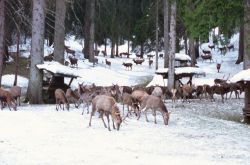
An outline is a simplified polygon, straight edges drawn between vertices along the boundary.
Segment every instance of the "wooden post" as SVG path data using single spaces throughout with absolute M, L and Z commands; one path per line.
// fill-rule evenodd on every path
M 247 81 L 245 91 L 245 104 L 243 109 L 244 123 L 246 123 L 250 124 L 250 104 L 249 100 L 250 96 L 250 81 Z

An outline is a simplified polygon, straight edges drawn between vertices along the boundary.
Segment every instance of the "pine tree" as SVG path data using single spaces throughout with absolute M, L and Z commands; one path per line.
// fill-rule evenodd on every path
M 42 71 L 38 70 L 37 66 L 35 65 L 43 63 L 44 49 L 44 29 L 45 11 L 44 13 L 45 5 L 45 1 L 43 0 L 33 0 L 33 9 L 32 14 L 33 12 L 32 25 L 32 33 L 31 54 L 31 61 L 30 70 L 29 89 L 30 103 L 33 104 L 39 104 L 43 102 L 42 97 Z
M 0 0 L 0 88 L 1 86 L 1 82 L 3 69 L 4 51 L 4 30 L 5 24 L 4 26 L 5 20 L 5 0 Z

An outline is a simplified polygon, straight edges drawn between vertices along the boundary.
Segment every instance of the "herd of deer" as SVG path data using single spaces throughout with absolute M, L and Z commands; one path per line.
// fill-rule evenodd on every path
M 56 110 L 67 108 L 65 109 L 69 110 L 71 102 L 78 109 L 82 103 L 83 107 L 82 116 L 86 108 L 88 114 L 90 105 L 92 104 L 92 110 L 90 116 L 89 126 L 91 126 L 92 117 L 94 116 L 96 111 L 99 112 L 99 116 L 102 120 L 105 128 L 110 130 L 110 116 L 113 123 L 113 128 L 119 130 L 121 123 L 129 116 L 134 114 L 139 121 L 142 112 L 144 113 L 146 121 L 148 121 L 147 112 L 151 110 L 154 117 L 154 123 L 157 123 L 156 118 L 156 111 L 160 112 L 162 116 L 164 124 L 168 125 L 170 113 L 164 103 L 165 99 L 172 99 L 173 106 L 178 98 L 183 102 L 190 102 L 190 98 L 205 99 L 215 101 L 214 94 L 220 95 L 223 103 L 224 103 L 224 96 L 227 100 L 227 94 L 230 93 L 229 99 L 234 91 L 236 98 L 240 98 L 240 94 L 245 90 L 245 82 L 229 83 L 224 77 L 221 79 L 214 79 L 214 85 L 209 85 L 205 84 L 196 86 L 187 84 L 182 84 L 177 88 L 169 91 L 167 87 L 153 86 L 148 87 L 134 86 L 136 87 L 114 85 L 106 87 L 96 86 L 95 84 L 89 85 L 78 84 L 78 89 L 74 91 L 69 87 L 66 92 L 61 89 L 55 89 Z M 21 87 L 17 86 L 13 86 L 10 90 L 0 89 L 1 110 L 6 105 L 11 111 L 11 108 L 17 111 L 17 105 L 20 105 Z M 121 114 L 118 105 L 119 101 L 122 105 L 122 116 Z M 109 124 L 107 126 L 104 120 L 105 115 Z M 125 104 L 127 107 L 127 113 L 124 112 Z
M 206 60 L 209 60 L 211 64 L 212 60 L 213 62 L 212 54 L 210 50 L 202 50 L 202 53 L 204 54 L 201 54 L 202 62 Z M 234 50 L 234 46 L 233 44 L 229 44 L 226 46 L 218 47 L 218 50 L 222 53 L 220 54 L 224 54 L 225 55 L 228 48 L 228 51 L 231 51 L 231 49 Z M 220 71 L 220 69 L 223 61 L 221 62 L 217 62 L 216 60 L 216 67 L 218 74 Z M 215 49 L 215 45 L 208 45 L 208 46 L 211 50 L 214 49 Z
M 78 108 L 82 103 L 84 108 L 82 114 L 84 114 L 84 109 L 88 108 L 87 109 L 87 113 L 89 113 L 89 107 L 92 103 L 92 110 L 90 116 L 89 126 L 91 126 L 91 121 L 96 111 L 99 112 L 99 115 L 103 122 L 105 128 L 108 128 L 110 131 L 110 116 L 113 123 L 113 128 L 119 130 L 121 123 L 130 115 L 135 114 L 139 120 L 141 112 L 145 113 L 146 121 L 148 121 L 147 115 L 147 111 L 152 110 L 154 118 L 154 122 L 157 123 L 156 118 L 156 111 L 159 111 L 162 115 L 164 124 L 168 124 L 169 117 L 169 113 L 162 99 L 163 95 L 162 87 L 155 87 L 148 89 L 140 87 L 134 87 L 134 89 L 128 86 L 123 86 L 113 85 L 108 87 L 96 86 L 95 84 L 87 85 L 79 84 L 76 92 L 69 88 L 65 93 L 62 89 L 55 89 L 56 109 L 57 111 L 60 108 L 64 110 L 64 104 L 68 111 L 70 107 L 70 103 L 74 103 L 75 107 Z M 121 102 L 123 106 L 123 120 L 118 106 L 118 102 Z M 125 104 L 127 107 L 127 114 L 124 113 L 124 108 Z M 106 116 L 108 122 L 107 126 L 104 120 L 104 116 Z
M 222 103 L 224 103 L 224 96 L 227 100 L 227 93 L 230 93 L 230 99 L 234 91 L 237 99 L 239 96 L 245 89 L 245 85 L 243 82 L 235 83 L 228 83 L 226 79 L 214 79 L 214 85 L 209 85 L 205 84 L 196 86 L 187 84 L 182 84 L 177 88 L 169 91 L 167 87 L 154 86 L 148 87 L 134 86 L 136 87 L 112 85 L 108 87 L 96 86 L 96 84 L 88 85 L 79 84 L 77 91 L 73 91 L 69 88 L 65 94 L 63 90 L 59 89 L 55 90 L 56 106 L 56 110 L 58 110 L 61 104 L 65 104 L 67 109 L 69 110 L 69 104 L 74 103 L 77 108 L 82 104 L 84 108 L 82 114 L 84 114 L 84 109 L 88 108 L 87 109 L 87 113 L 89 113 L 89 107 L 92 103 L 92 110 L 90 116 L 89 126 L 91 126 L 91 121 L 96 111 L 99 112 L 100 117 L 103 121 L 104 127 L 110 129 L 109 120 L 110 115 L 113 123 L 113 128 L 119 130 L 121 123 L 129 116 L 134 114 L 139 121 L 142 112 L 144 113 L 146 121 L 148 121 L 147 114 L 148 111 L 151 110 L 154 117 L 154 123 L 157 123 L 156 118 L 156 111 L 160 112 L 163 118 L 164 125 L 168 125 L 169 118 L 170 112 L 169 113 L 166 106 L 164 103 L 165 99 L 172 99 L 173 106 L 178 98 L 183 102 L 190 102 L 190 99 L 207 99 L 215 102 L 214 96 L 215 94 L 220 95 L 222 99 Z M 122 105 L 122 116 L 117 105 L 120 102 Z M 104 116 L 106 116 L 108 123 L 108 127 L 104 120 Z M 127 113 L 124 112 L 125 104 L 127 108 Z M 65 106 L 62 106 L 63 111 Z

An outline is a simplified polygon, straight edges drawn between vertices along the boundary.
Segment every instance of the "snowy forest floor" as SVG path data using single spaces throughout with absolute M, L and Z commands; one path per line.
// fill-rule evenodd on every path
M 236 165 L 250 165 L 250 143 L 249 139 L 250 135 L 250 126 L 240 123 L 242 112 L 239 107 L 243 107 L 244 99 L 229 99 L 223 104 L 220 98 L 216 96 L 216 101 L 212 102 L 205 100 L 191 100 L 191 103 L 183 103 L 179 100 L 173 109 L 170 99 L 166 101 L 167 108 L 171 113 L 169 125 L 165 126 L 162 120 L 161 115 L 157 115 L 158 124 L 153 124 L 153 117 L 150 112 L 148 115 L 150 122 L 146 122 L 144 116 L 138 121 L 132 116 L 126 119 L 126 123 L 122 123 L 120 131 L 113 130 L 110 132 L 102 126 L 103 124 L 96 114 L 92 121 L 92 127 L 88 127 L 89 118 L 90 114 L 81 115 L 82 111 L 82 107 L 79 109 L 71 108 L 70 111 L 55 111 L 55 105 L 30 105 L 24 104 L 15 112 L 11 112 L 5 108 L 0 114 L 0 165 L 29 165 L 40 164 L 47 165 L 89 164 L 93 165 L 106 164 L 134 164 L 138 165 L 157 164 L 170 164 L 211 165 L 215 164 Z

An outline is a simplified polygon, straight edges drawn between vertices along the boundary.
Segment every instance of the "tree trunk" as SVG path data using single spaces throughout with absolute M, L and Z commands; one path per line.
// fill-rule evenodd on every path
M 0 86 L 1 88 L 1 83 L 3 71 L 4 57 L 4 30 L 5 24 L 4 26 L 5 22 L 5 0 L 0 0 Z
M 156 0 L 156 47 L 155 45 L 156 53 L 156 61 L 155 59 L 156 63 L 155 65 L 156 69 L 155 67 L 156 71 L 158 68 L 158 45 L 159 42 L 158 39 L 159 41 L 158 37 L 159 39 L 158 32 L 158 27 L 159 29 L 158 21 L 159 17 L 158 19 L 158 10 L 159 6 L 158 8 L 159 2 L 160 1 Z
M 195 46 L 195 44 L 194 39 L 190 38 L 189 41 L 189 47 L 190 51 L 189 52 L 190 54 L 189 55 L 191 58 L 191 66 L 195 66 L 196 62 Z
M 119 55 L 119 37 L 117 37 L 116 42 L 116 57 L 120 56 Z
M 144 51 L 144 43 L 142 41 L 141 46 L 141 53 L 140 51 L 141 55 L 140 53 L 141 57 L 143 57 Z
M 184 44 L 185 54 L 188 54 L 188 46 L 187 37 L 188 36 L 184 35 Z
M 114 49 L 115 43 L 113 38 L 111 41 L 111 58 L 114 58 Z
M 44 35 L 45 15 L 44 11 L 45 7 L 45 1 L 43 0 L 33 0 L 33 9 L 32 14 L 33 12 L 32 25 L 32 33 L 31 54 L 31 61 L 30 72 L 29 89 L 30 97 L 29 99 L 31 104 L 40 104 L 43 102 L 42 97 L 42 71 L 37 68 L 36 65 L 39 64 L 43 63 L 44 47 Z
M 12 85 L 16 86 L 17 84 L 17 79 L 19 67 L 19 52 L 20 38 L 20 33 L 18 30 L 17 35 L 17 46 L 16 59 L 15 64 L 16 62 L 15 76 L 14 80 L 14 84 Z
M 245 0 L 244 11 L 244 23 L 245 21 L 244 28 L 244 69 L 249 69 L 250 67 L 250 54 L 249 56 L 250 48 L 250 0 Z M 245 91 L 245 107 L 243 108 L 244 122 L 245 122 L 250 124 L 250 83 L 248 80 L 247 85 Z
M 238 58 L 236 62 L 236 64 L 241 64 L 239 63 L 243 62 L 244 50 L 244 28 L 242 27 L 240 28 L 239 43 Z
M 195 55 L 196 59 L 199 58 L 200 55 L 199 50 L 199 40 L 197 38 L 195 41 Z
M 164 68 L 168 68 L 169 64 L 169 2 L 168 0 L 164 0 Z
M 65 49 L 64 45 L 65 29 L 65 21 L 66 7 L 65 0 L 56 0 L 56 6 L 55 21 L 55 25 L 54 42 L 54 60 L 60 62 L 58 63 L 64 64 L 64 53 Z
M 88 0 L 86 2 L 85 12 L 84 21 L 84 57 L 85 59 L 89 59 L 89 46 L 90 42 L 89 44 L 90 36 L 90 10 L 91 6 L 90 8 L 90 2 L 92 1 Z
M 170 30 L 170 54 L 169 61 L 168 78 L 168 89 L 170 90 L 174 88 L 175 86 L 175 75 L 174 77 L 175 71 L 175 67 L 174 69 L 175 64 L 175 60 L 176 44 L 176 15 L 177 11 L 176 5 L 176 1 L 174 0 L 171 5 L 171 13 Z
M 94 34 L 95 30 L 94 32 L 95 26 L 94 28 L 95 23 L 94 25 L 95 13 L 95 0 L 91 0 L 90 5 L 90 15 L 89 22 L 90 20 L 89 39 L 89 62 L 95 63 L 94 62 Z
M 107 55 L 107 39 L 105 37 L 104 42 L 104 50 Z
M 127 52 L 130 53 L 130 40 L 128 38 L 128 43 Z

